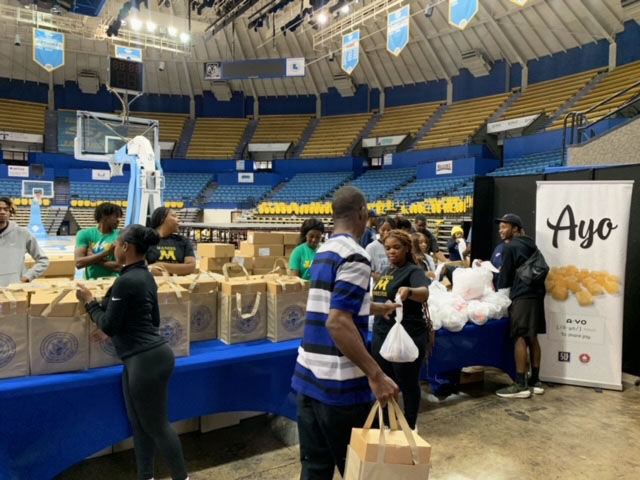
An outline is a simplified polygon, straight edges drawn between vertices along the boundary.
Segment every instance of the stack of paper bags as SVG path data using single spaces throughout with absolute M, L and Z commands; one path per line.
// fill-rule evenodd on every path
M 13 292 L 7 289 L 0 289 L 0 379 L 21 376 L 29 375 L 29 367 L 27 347 L 27 321 L 28 295 L 24 292 Z
M 266 338 L 267 332 L 266 283 L 264 279 L 249 276 L 242 266 L 234 263 L 225 265 L 223 269 L 225 278 L 221 285 L 219 300 L 219 337 L 224 343 L 231 344 L 242 343 Z M 237 277 L 232 277 L 229 271 L 235 267 L 243 270 L 244 275 Z
M 39 290 L 31 295 L 28 324 L 29 354 L 31 373 L 35 375 L 65 372 L 86 369 L 89 364 L 88 321 L 84 307 L 76 298 L 74 288 L 66 288 L 62 290 Z
M 348 449 L 344 480 L 424 480 L 428 479 L 430 467 L 431 446 L 409 427 L 403 414 L 396 402 L 392 399 L 388 404 L 389 421 L 391 429 L 371 429 L 373 421 L 377 413 L 379 426 L 383 424 L 382 407 L 376 402 L 363 428 L 353 428 Z

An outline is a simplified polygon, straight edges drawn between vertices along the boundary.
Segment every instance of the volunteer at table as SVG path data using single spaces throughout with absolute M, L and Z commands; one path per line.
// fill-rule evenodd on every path
M 77 296 L 79 300 L 84 301 L 91 320 L 112 340 L 119 358 L 124 362 L 123 391 L 127 413 L 132 425 L 138 477 L 141 480 L 154 478 L 154 460 L 156 448 L 166 460 L 173 480 L 184 480 L 188 478 L 179 437 L 170 425 L 168 418 L 168 384 L 174 368 L 174 356 L 171 349 L 159 332 L 160 318 L 156 284 L 145 263 L 145 255 L 150 247 L 159 244 L 159 236 L 154 230 L 140 225 L 131 225 L 122 231 L 115 243 L 115 258 L 123 266 L 121 273 L 101 303 L 96 302 L 90 290 L 83 286 L 78 287 Z
M 95 207 L 94 216 L 97 226 L 80 230 L 77 234 L 74 254 L 77 269 L 85 269 L 84 278 L 93 279 L 118 276 L 121 266 L 114 258 L 114 244 L 119 234 L 118 226 L 123 213 L 122 208 L 112 203 L 105 202 Z
M 310 280 L 310 269 L 323 236 L 325 229 L 323 224 L 318 218 L 311 218 L 304 221 L 301 227 L 300 234 L 300 242 L 299 246 L 295 248 L 291 255 L 289 267 L 292 275 L 297 276 L 305 280 Z
M 423 313 L 423 303 L 427 302 L 429 280 L 425 277 L 425 272 L 414 263 L 412 252 L 412 240 L 409 234 L 400 230 L 392 230 L 385 240 L 385 248 L 391 265 L 383 274 L 374 287 L 373 294 L 373 301 L 380 303 L 392 301 L 399 295 L 403 305 L 403 318 L 401 323 L 418 348 L 418 358 L 411 363 L 401 363 L 389 362 L 380 355 L 380 350 L 391 328 L 395 322 L 395 312 L 389 319 L 379 315 L 375 316 L 373 330 L 372 354 L 384 372 L 397 383 L 403 395 L 405 416 L 410 426 L 415 430 L 421 394 L 419 379 L 421 368 L 427 353 L 430 331 Z
M 193 247 L 189 239 L 177 233 L 180 225 L 179 220 L 174 210 L 164 207 L 158 207 L 151 215 L 149 226 L 157 232 L 160 238 L 158 245 L 150 247 L 145 258 L 150 266 L 149 271 L 156 276 L 163 275 L 165 272 L 172 275 L 188 275 L 196 271 L 196 259 Z

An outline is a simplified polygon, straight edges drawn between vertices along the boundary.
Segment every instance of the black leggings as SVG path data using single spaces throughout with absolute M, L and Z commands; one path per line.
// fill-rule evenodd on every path
M 428 342 L 428 332 L 425 328 L 425 332 L 418 335 L 410 335 L 418 347 L 419 353 L 418 357 L 414 362 L 408 363 L 401 363 L 389 362 L 380 355 L 380 350 L 387 335 L 379 334 L 374 328 L 372 344 L 372 355 L 385 374 L 395 381 L 403 395 L 405 417 L 410 427 L 415 429 L 421 397 L 421 391 L 419 378 L 421 369 L 424 363 Z
M 132 426 L 137 467 L 139 480 L 148 480 L 154 477 L 154 457 L 156 448 L 168 463 L 173 480 L 185 480 L 187 476 L 180 439 L 171 426 L 168 419 L 168 384 L 174 368 L 174 354 L 166 343 L 135 355 L 124 360 L 123 391 L 128 416 Z

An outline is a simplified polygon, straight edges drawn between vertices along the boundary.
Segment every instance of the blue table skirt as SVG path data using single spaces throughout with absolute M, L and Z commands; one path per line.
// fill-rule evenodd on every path
M 122 365 L 79 372 L 0 380 L 0 479 L 38 480 L 51 478 L 97 451 L 121 441 L 131 435 L 121 391 Z M 179 358 L 170 385 L 169 403 L 170 419 L 174 421 L 215 413 L 237 411 L 263 411 L 296 419 L 295 395 L 289 387 L 300 340 L 275 343 L 266 340 L 230 346 L 214 340 L 192 343 L 190 357 Z M 508 319 L 490 321 L 483 327 L 468 325 L 459 333 L 437 331 L 436 345 L 430 359 L 427 376 L 432 386 L 437 385 L 441 376 L 465 366 L 478 365 L 494 366 L 502 369 L 513 376 L 513 346 L 508 337 Z

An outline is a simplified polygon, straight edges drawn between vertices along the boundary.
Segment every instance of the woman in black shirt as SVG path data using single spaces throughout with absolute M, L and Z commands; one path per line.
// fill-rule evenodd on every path
M 158 233 L 160 240 L 157 246 L 151 246 L 146 255 L 146 260 L 150 266 L 149 270 L 153 275 L 160 276 L 166 272 L 173 275 L 188 275 L 196 271 L 196 260 L 194 250 L 190 241 L 183 236 L 176 233 L 180 225 L 179 220 L 174 210 L 164 207 L 155 208 L 148 225 Z
M 393 302 L 398 293 L 403 303 L 403 316 L 402 325 L 418 347 L 419 353 L 418 357 L 414 362 L 408 363 L 389 362 L 380 355 L 380 350 L 391 328 L 395 322 L 395 313 L 388 319 L 382 316 L 376 316 L 374 320 L 372 349 L 374 357 L 384 372 L 396 382 L 403 394 L 406 420 L 415 429 L 421 395 L 419 377 L 421 368 L 426 355 L 429 338 L 429 330 L 423 314 L 423 304 L 428 298 L 428 281 L 424 271 L 415 264 L 412 255 L 412 240 L 409 234 L 400 230 L 392 230 L 385 240 L 385 247 L 390 264 L 376 284 L 373 291 L 373 300 L 382 304 L 389 300 Z
M 107 335 L 111 337 L 117 353 L 124 363 L 123 390 L 127 413 L 132 425 L 138 475 L 139 480 L 153 479 L 154 454 L 156 447 L 167 460 L 173 480 L 184 480 L 188 478 L 185 466 L 180 440 L 168 421 L 168 384 L 174 368 L 174 357 L 173 352 L 158 332 L 160 320 L 156 284 L 145 264 L 145 255 L 149 247 L 158 243 L 159 237 L 154 230 L 138 225 L 131 225 L 122 231 L 115 244 L 115 260 L 123 266 L 120 276 L 106 294 L 101 304 L 94 299 L 92 293 L 85 286 L 78 286 L 77 296 L 79 300 L 84 301 L 92 321 Z

